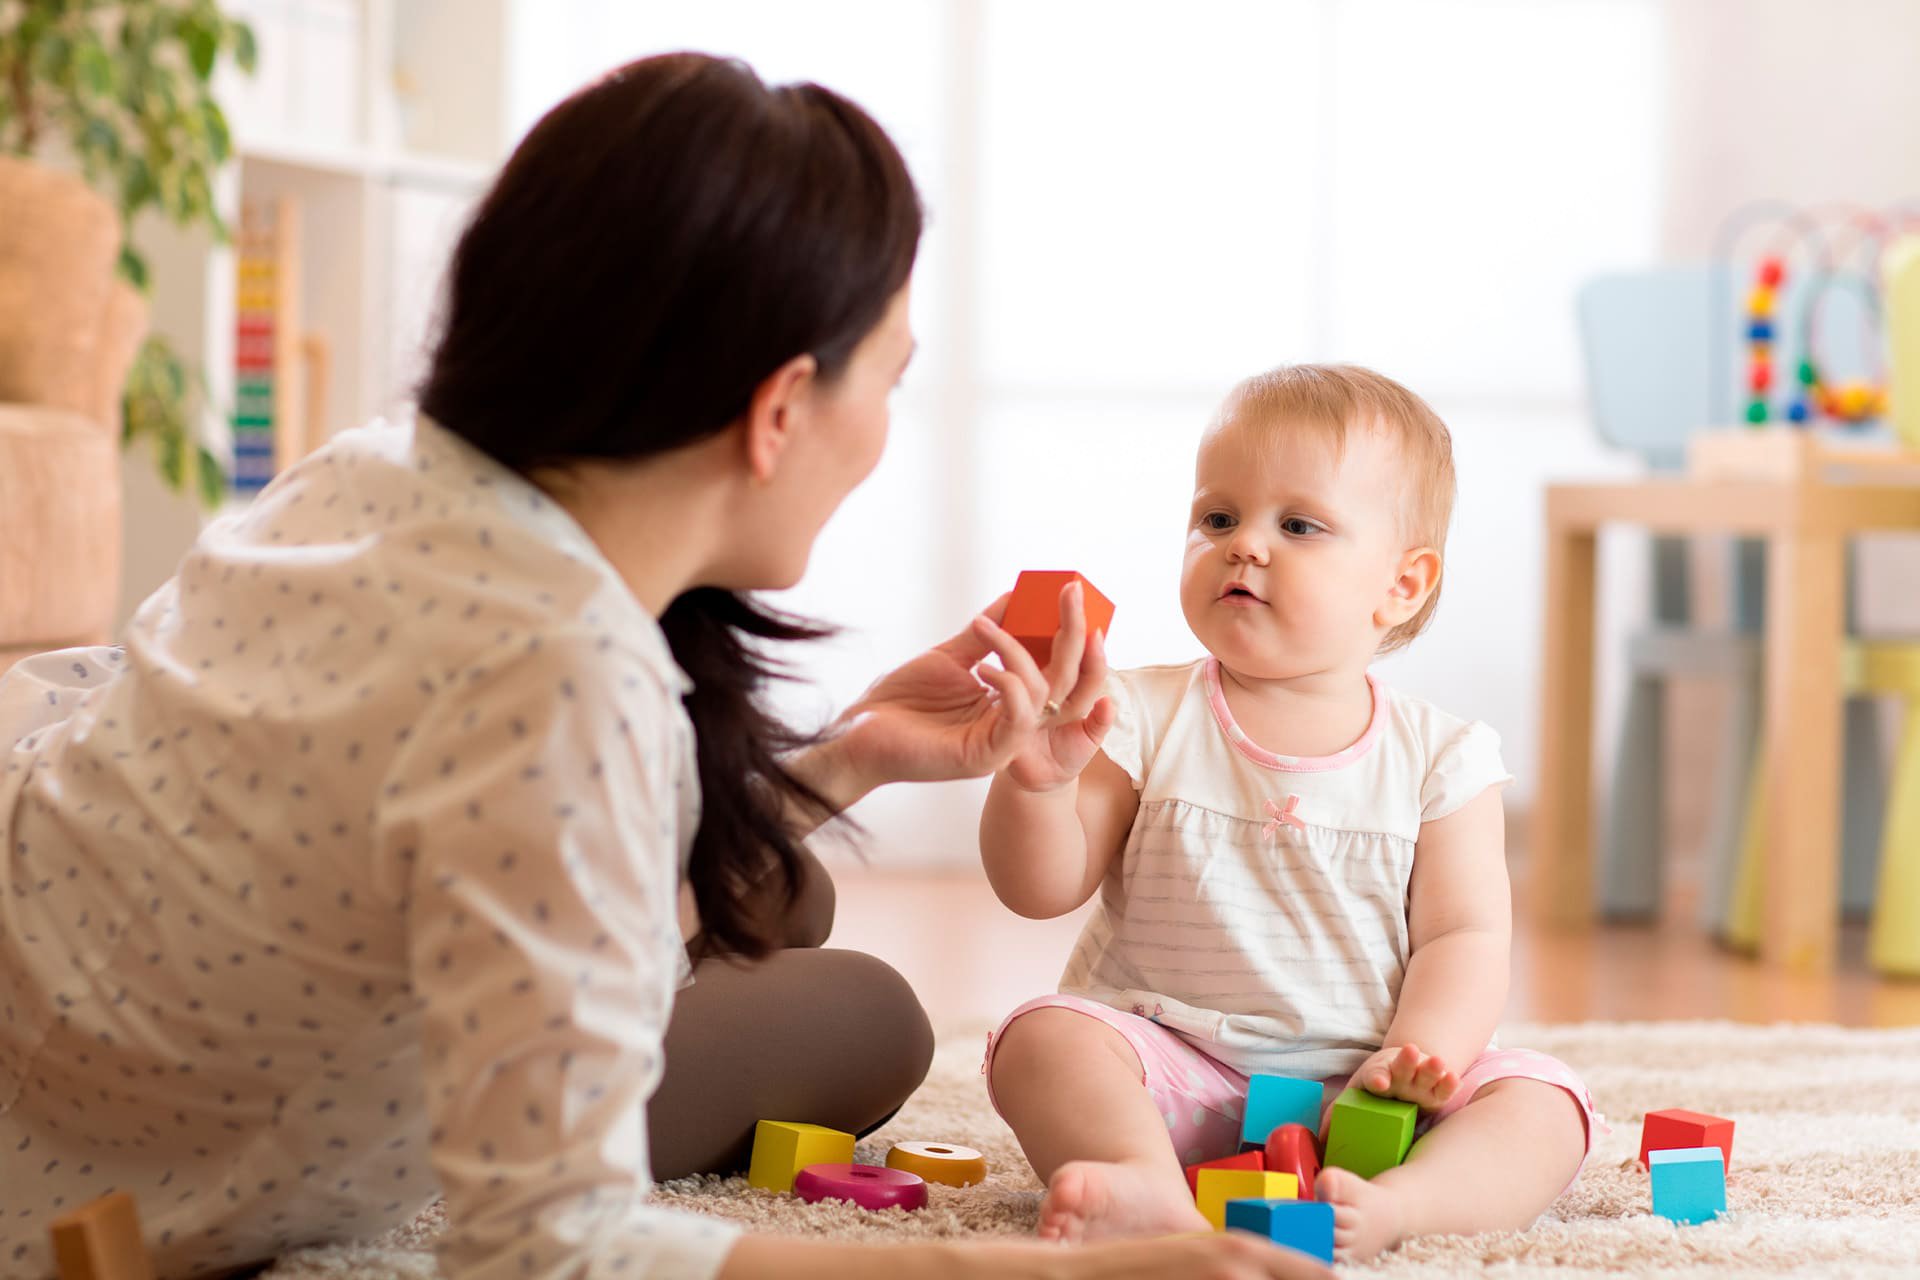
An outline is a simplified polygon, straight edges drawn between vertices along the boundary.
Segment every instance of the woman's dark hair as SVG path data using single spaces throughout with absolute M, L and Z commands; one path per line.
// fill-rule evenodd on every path
M 813 83 L 770 88 L 741 62 L 684 52 L 631 62 L 557 106 L 524 138 L 479 206 L 454 253 L 439 338 L 419 399 L 424 414 L 520 474 L 590 459 L 634 460 L 670 451 L 716 433 L 742 418 L 758 385 L 792 357 L 812 353 L 824 381 L 836 377 L 910 276 L 922 228 L 921 204 L 903 158 L 877 122 L 848 100 Z M 777 670 L 764 644 L 818 638 L 829 632 L 725 590 L 699 587 L 675 599 L 660 621 L 677 661 L 696 684 L 686 703 L 696 731 L 703 807 L 688 872 L 708 944 L 754 958 L 773 947 L 770 913 L 749 906 L 776 875 L 790 905 L 799 889 L 800 850 L 787 821 L 793 805 L 829 811 L 826 801 L 780 765 L 780 753 L 807 742 L 764 707 L 760 693 Z

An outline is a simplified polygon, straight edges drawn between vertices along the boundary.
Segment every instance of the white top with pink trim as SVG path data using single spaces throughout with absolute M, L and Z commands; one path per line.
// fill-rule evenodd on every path
M 1361 739 L 1334 756 L 1283 757 L 1258 747 L 1235 723 L 1221 691 L 1217 659 L 1116 672 L 1108 689 L 1120 713 L 1103 749 L 1133 779 L 1141 803 L 1122 858 L 1109 875 L 1061 981 L 1061 990 L 1146 1015 L 1237 1071 L 1322 1079 L 1349 1073 L 1381 1045 L 1390 1025 L 1409 955 L 1408 888 L 1421 824 L 1450 815 L 1490 787 L 1510 782 L 1494 731 L 1388 689 L 1370 674 L 1374 713 Z

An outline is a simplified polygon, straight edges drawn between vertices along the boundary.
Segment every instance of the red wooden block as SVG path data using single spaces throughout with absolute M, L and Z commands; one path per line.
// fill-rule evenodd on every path
M 1075 571 L 1023 571 L 1018 575 L 1001 627 L 1017 639 L 1043 669 L 1051 659 L 1053 641 L 1061 622 L 1059 596 L 1068 583 L 1077 579 L 1082 585 L 1086 619 L 1091 629 L 1106 634 L 1114 613 L 1114 605 L 1082 576 Z
M 1293 1174 L 1298 1182 L 1298 1199 L 1312 1200 L 1314 1184 L 1320 1169 L 1320 1154 L 1316 1135 L 1303 1124 L 1287 1124 L 1276 1128 L 1270 1135 L 1265 1145 L 1265 1167 L 1267 1171 Z
M 1185 1170 L 1191 1193 L 1197 1198 L 1199 1171 L 1203 1169 L 1231 1169 L 1255 1171 L 1266 1171 L 1264 1151 L 1256 1149 L 1233 1156 L 1187 1166 Z
M 1713 1146 L 1722 1149 L 1726 1167 L 1730 1169 L 1735 1121 L 1682 1109 L 1670 1109 L 1646 1113 L 1639 1162 L 1644 1170 L 1648 1165 L 1648 1153 L 1655 1150 L 1692 1149 Z

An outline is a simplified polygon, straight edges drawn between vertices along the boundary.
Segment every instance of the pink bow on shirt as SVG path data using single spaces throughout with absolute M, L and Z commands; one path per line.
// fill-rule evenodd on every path
M 1289 825 L 1304 830 L 1307 823 L 1296 813 L 1301 798 L 1296 794 L 1288 794 L 1284 808 L 1277 804 L 1270 798 L 1264 801 L 1272 819 L 1263 826 L 1262 833 L 1264 837 L 1271 837 L 1277 833 L 1283 825 Z

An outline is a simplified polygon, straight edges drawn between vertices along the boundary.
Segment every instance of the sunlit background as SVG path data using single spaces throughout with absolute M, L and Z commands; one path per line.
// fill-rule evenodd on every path
M 340 304 L 366 325 L 334 376 L 331 427 L 401 410 L 420 361 L 444 254 L 485 173 L 548 106 L 629 57 L 686 47 L 743 57 L 768 81 L 816 80 L 854 97 L 882 121 L 905 150 L 930 212 L 913 298 L 921 353 L 898 394 L 887 457 L 826 531 L 805 584 L 781 602 L 846 628 L 798 661 L 811 685 L 782 695 L 795 716 L 823 718 L 889 665 L 952 633 L 1026 568 L 1079 568 L 1119 605 L 1109 649 L 1120 665 L 1195 656 L 1174 598 L 1193 448 L 1204 418 L 1235 379 L 1287 361 L 1342 360 L 1375 365 L 1428 397 L 1453 428 L 1461 487 L 1443 604 L 1431 633 L 1385 666 L 1392 682 L 1499 729 L 1517 775 L 1512 808 L 1523 820 L 1536 768 L 1542 486 L 1553 477 L 1632 474 L 1639 464 L 1602 446 L 1590 425 L 1572 316 L 1574 290 L 1596 272 L 1703 258 L 1726 211 L 1757 197 L 1887 204 L 1920 189 L 1920 6 L 1893 0 L 822 0 L 804 4 L 739 0 L 390 0 L 349 37 L 391 56 L 399 106 L 386 126 L 415 154 L 448 157 L 360 174 L 344 241 L 387 287 Z M 297 123 L 314 115 L 309 99 L 288 101 L 287 69 L 236 90 L 235 131 L 258 144 L 243 173 L 307 194 L 312 219 L 346 199 Z M 977 786 L 879 794 L 859 810 L 876 865 L 971 862 Z M 127 608 L 161 581 L 198 522 L 131 462 Z M 1920 629 L 1909 589 L 1920 560 L 1893 545 L 1870 547 L 1863 578 L 1866 613 Z M 1609 544 L 1600 654 L 1610 658 L 1646 591 L 1624 537 Z M 255 0 L 231 6 L 256 20 L 268 62 L 315 39 L 312 2 Z

